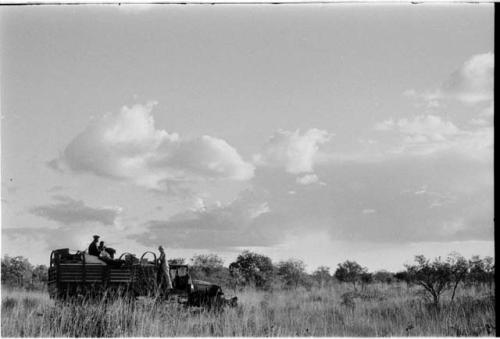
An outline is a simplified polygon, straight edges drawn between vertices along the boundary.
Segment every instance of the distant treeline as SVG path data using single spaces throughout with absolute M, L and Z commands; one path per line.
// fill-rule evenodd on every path
M 30 290 L 34 289 L 38 290 L 46 288 L 46 284 L 48 280 L 48 267 L 44 265 L 33 265 L 25 258 L 21 256 L 12 257 L 6 256 L 2 257 L 1 266 L 1 280 L 2 286 L 6 286 L 29 289 Z
M 168 263 L 189 264 L 191 275 L 194 279 L 206 280 L 219 284 L 226 288 L 238 289 L 250 286 L 257 289 L 285 289 L 301 287 L 309 289 L 314 286 L 323 287 L 339 283 L 347 283 L 352 284 L 353 289 L 362 288 L 369 284 L 374 283 L 392 284 L 398 282 L 420 286 L 426 291 L 433 302 L 437 303 L 441 294 L 446 290 L 453 290 L 453 297 L 456 290 L 460 284 L 487 284 L 491 287 L 494 281 L 495 271 L 495 265 L 493 257 L 486 257 L 472 256 L 469 260 L 455 252 L 444 258 L 428 259 L 422 255 L 415 256 L 415 263 L 411 265 L 405 265 L 405 270 L 397 272 L 382 271 L 370 272 L 364 267 L 354 261 L 347 261 L 338 264 L 334 272 L 330 273 L 330 267 L 320 266 L 312 274 L 306 273 L 304 261 L 292 259 L 275 263 L 267 256 L 249 251 L 243 251 L 235 261 L 224 267 L 223 259 L 216 254 L 204 254 L 196 255 L 188 261 L 184 258 L 171 258 Z M 2 260 L 1 281 L 3 285 L 32 289 L 44 289 L 47 281 L 47 267 L 43 265 L 33 266 L 27 259 L 20 256 L 14 257 L 4 256 Z
M 411 265 L 405 265 L 405 270 L 394 272 L 383 270 L 372 272 L 354 261 L 346 261 L 337 265 L 335 270 L 332 274 L 328 266 L 320 266 L 312 274 L 306 273 L 304 261 L 293 259 L 273 263 L 269 257 L 249 251 L 243 251 L 228 267 L 224 267 L 222 259 L 215 254 L 197 255 L 191 259 L 191 273 L 194 278 L 210 280 L 226 287 L 238 289 L 250 286 L 259 289 L 285 289 L 301 287 L 306 288 L 331 286 L 340 283 L 347 283 L 352 285 L 353 289 L 364 288 L 369 284 L 376 283 L 390 284 L 402 282 L 408 286 L 415 285 L 422 287 L 427 293 L 432 302 L 438 303 L 442 293 L 447 290 L 452 290 L 452 300 L 460 284 L 471 285 L 487 284 L 491 288 L 495 278 L 495 265 L 493 257 L 472 256 L 469 260 L 457 253 L 452 253 L 445 258 L 438 257 L 431 260 L 422 255 L 415 256 L 415 263 Z M 174 259 L 170 262 L 185 262 L 185 259 Z

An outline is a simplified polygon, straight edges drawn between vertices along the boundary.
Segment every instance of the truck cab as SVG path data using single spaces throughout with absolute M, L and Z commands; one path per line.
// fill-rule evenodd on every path
M 193 292 L 194 288 L 192 280 L 189 274 L 189 270 L 188 265 L 180 264 L 173 264 L 169 266 L 169 272 L 173 287 L 174 291 L 180 291 L 180 292 L 184 291 L 188 293 Z

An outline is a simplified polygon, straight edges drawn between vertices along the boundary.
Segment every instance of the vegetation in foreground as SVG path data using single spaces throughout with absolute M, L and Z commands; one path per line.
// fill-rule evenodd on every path
M 327 267 L 320 267 L 311 274 L 306 273 L 303 261 L 292 259 L 275 264 L 268 257 L 245 250 L 228 268 L 217 255 L 197 255 L 191 261 L 191 273 L 196 278 L 215 282 L 223 286 L 227 295 L 236 294 L 239 299 L 239 306 L 219 312 L 190 308 L 149 298 L 129 302 L 123 299 L 92 301 L 65 302 L 50 300 L 45 289 L 47 279 L 45 267 L 32 265 L 22 257 L 3 257 L 2 263 L 1 337 L 142 337 L 205 336 L 495 336 L 495 265 L 492 257 L 467 259 L 454 252 L 446 258 L 427 259 L 423 256 L 415 256 L 415 264 L 406 266 L 406 270 L 394 273 L 381 271 L 371 273 L 354 261 L 341 262 L 332 275 Z M 183 262 L 182 258 L 172 260 Z
M 217 313 L 200 309 L 186 308 L 178 304 L 168 304 L 147 298 L 133 302 L 127 302 L 121 299 L 105 302 L 62 303 L 49 299 L 46 293 L 35 291 L 2 290 L 1 337 L 95 337 L 236 336 L 495 336 L 495 296 L 488 286 L 471 286 L 458 290 L 455 297 L 451 302 L 451 291 L 447 291 L 438 307 L 428 301 L 420 288 L 400 283 L 394 284 L 371 284 L 362 289 L 353 290 L 352 285 L 343 283 L 307 290 L 301 287 L 287 290 L 263 291 L 248 289 L 238 292 L 241 305 Z

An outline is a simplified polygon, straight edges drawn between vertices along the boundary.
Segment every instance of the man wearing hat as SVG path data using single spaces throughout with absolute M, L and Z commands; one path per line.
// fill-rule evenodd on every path
M 94 235 L 93 238 L 94 239 L 92 243 L 89 245 L 88 252 L 90 255 L 99 256 L 99 250 L 97 245 L 100 237 L 98 235 Z

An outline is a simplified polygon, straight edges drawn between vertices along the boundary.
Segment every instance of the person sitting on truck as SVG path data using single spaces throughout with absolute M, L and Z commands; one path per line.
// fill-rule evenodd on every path
M 104 241 L 101 241 L 98 247 L 99 252 L 101 257 L 106 257 L 112 259 L 114 259 L 114 256 L 116 252 L 116 250 L 110 247 L 108 247 L 104 245 Z M 106 253 L 103 253 L 104 252 Z
M 111 259 L 111 257 L 106 248 L 103 241 L 101 241 L 98 247 L 99 253 L 99 257 L 105 259 Z
M 93 238 L 94 239 L 92 243 L 89 245 L 88 249 L 88 253 L 91 255 L 95 256 L 99 256 L 100 251 L 99 250 L 97 244 L 99 240 L 100 237 L 98 235 L 94 235 Z

